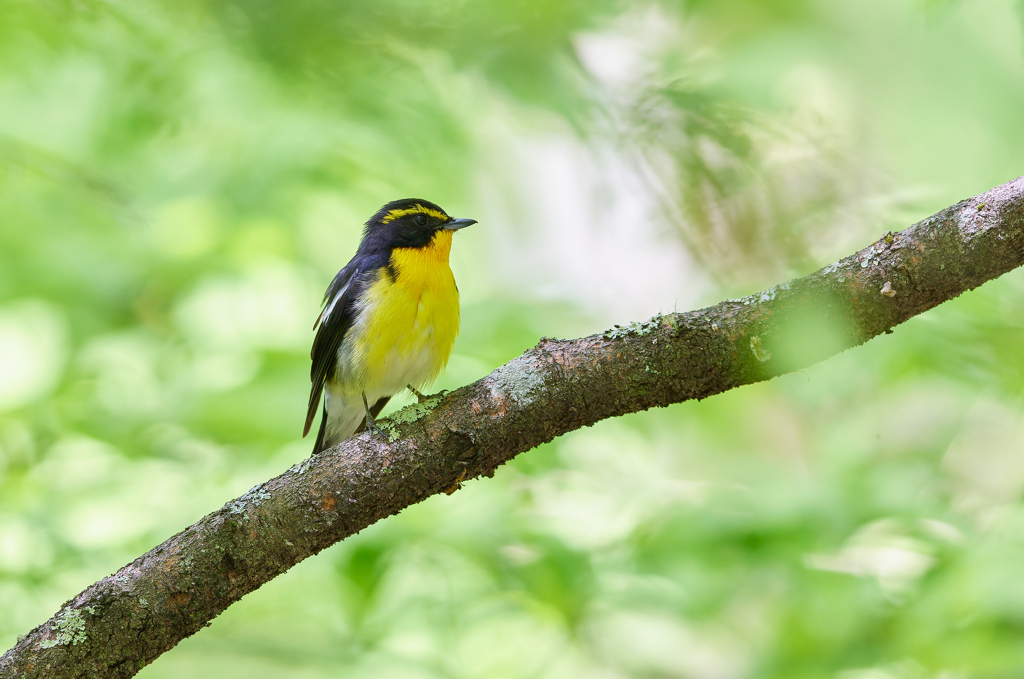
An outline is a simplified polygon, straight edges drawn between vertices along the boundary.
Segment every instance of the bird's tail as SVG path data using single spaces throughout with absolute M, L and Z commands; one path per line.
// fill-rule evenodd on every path
M 325 438 L 328 416 L 325 403 L 322 412 L 321 422 L 313 450 L 314 455 L 322 452 L 325 448 Z

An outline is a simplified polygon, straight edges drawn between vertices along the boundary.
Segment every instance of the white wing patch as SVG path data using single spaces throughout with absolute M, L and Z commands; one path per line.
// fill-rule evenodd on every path
M 351 283 L 351 280 L 337 292 L 321 313 L 314 325 L 314 329 L 317 325 L 327 323 L 337 303 L 343 296 Z

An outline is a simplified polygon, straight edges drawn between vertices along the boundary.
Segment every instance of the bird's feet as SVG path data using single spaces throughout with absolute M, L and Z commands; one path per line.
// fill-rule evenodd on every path
M 366 428 L 370 433 L 372 439 L 373 434 L 377 434 L 385 440 L 389 439 L 388 435 L 376 425 L 374 418 L 367 412 L 366 419 Z
M 443 389 L 434 394 L 425 395 L 416 389 L 411 385 L 407 385 L 407 389 L 415 395 L 420 404 L 433 399 L 437 399 L 448 394 L 448 390 Z
M 377 426 L 374 418 L 370 411 L 365 394 L 362 395 L 365 410 L 366 424 L 366 430 L 370 432 L 371 439 L 375 433 L 379 435 L 386 440 L 389 439 L 388 435 Z

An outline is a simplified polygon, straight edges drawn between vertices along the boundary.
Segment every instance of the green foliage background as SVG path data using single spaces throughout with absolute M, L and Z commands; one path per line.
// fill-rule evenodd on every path
M 420 195 L 481 223 L 458 237 L 452 263 L 463 294 L 463 331 L 440 389 L 475 380 L 545 336 L 573 336 L 754 291 L 813 270 L 945 206 L 1024 173 L 1024 5 L 1010 0 L 663 0 L 474 0 L 433 2 L 0 0 L 0 646 L 7 648 L 72 595 L 227 501 L 307 456 L 311 442 L 299 439 L 307 390 L 309 330 L 327 281 L 354 251 L 362 221 L 388 199 Z M 495 476 L 413 507 L 310 560 L 248 597 L 141 673 L 142 677 L 615 677 L 904 679 L 1019 676 L 1024 669 L 1024 403 L 1024 277 L 1018 271 L 815 368 L 705 401 L 609 421 L 523 455 Z

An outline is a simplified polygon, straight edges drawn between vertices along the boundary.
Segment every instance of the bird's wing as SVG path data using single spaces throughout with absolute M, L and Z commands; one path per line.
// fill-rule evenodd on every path
M 311 390 L 303 436 L 307 435 L 318 410 L 325 381 L 333 375 L 336 366 L 338 349 L 354 319 L 356 311 L 355 302 L 366 284 L 366 280 L 379 266 L 373 257 L 356 257 L 335 276 L 324 297 L 324 307 L 313 326 L 317 331 L 311 350 Z

